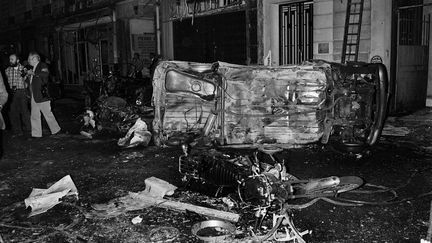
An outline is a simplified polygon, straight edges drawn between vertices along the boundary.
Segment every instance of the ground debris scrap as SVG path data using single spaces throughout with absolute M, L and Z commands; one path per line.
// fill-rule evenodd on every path
M 406 127 L 398 127 L 391 125 L 388 124 L 383 128 L 382 135 L 387 136 L 396 136 L 401 137 L 406 136 L 411 133 L 410 129 Z
M 32 192 L 30 193 L 29 197 L 24 200 L 26 207 L 31 207 L 32 211 L 29 215 L 29 217 L 43 213 L 47 211 L 56 205 L 61 203 L 60 199 L 66 196 L 74 196 L 78 199 L 78 191 L 69 174 L 60 180 L 55 183 L 47 189 L 33 188 Z
M 128 211 L 139 210 L 153 206 L 165 208 L 178 211 L 191 211 L 208 217 L 217 218 L 233 222 L 237 222 L 241 216 L 234 213 L 222 211 L 206 207 L 198 206 L 192 204 L 175 201 L 163 198 L 164 195 L 172 195 L 175 189 L 175 187 L 168 183 L 153 177 L 146 179 L 146 190 L 135 193 L 136 192 L 129 192 L 126 196 L 114 199 L 105 204 L 96 204 L 92 205 L 93 210 L 92 213 L 86 216 L 92 218 L 92 217 L 109 218 L 118 216 Z

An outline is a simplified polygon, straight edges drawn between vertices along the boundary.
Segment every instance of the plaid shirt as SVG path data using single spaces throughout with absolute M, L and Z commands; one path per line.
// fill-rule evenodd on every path
M 5 71 L 8 81 L 9 85 L 9 87 L 12 89 L 15 85 L 16 89 L 25 89 L 24 79 L 25 78 L 21 77 L 21 71 L 23 68 L 24 67 L 20 64 L 18 64 L 18 66 L 16 68 L 12 67 L 8 67 Z

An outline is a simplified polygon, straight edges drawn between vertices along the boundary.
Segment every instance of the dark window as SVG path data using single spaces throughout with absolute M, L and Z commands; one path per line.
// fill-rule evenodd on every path
M 394 4 L 396 8 L 401 7 L 413 6 L 417 5 L 421 5 L 423 2 L 423 0 L 394 0 L 393 3 Z
M 407 8 L 403 8 L 399 9 L 399 45 L 426 45 L 425 41 L 428 34 L 428 29 L 425 24 L 427 21 L 423 15 L 423 9 L 421 5 L 417 7 Z
M 8 24 L 15 24 L 15 17 L 14 16 L 10 16 L 8 19 Z
M 258 55 L 257 57 L 258 51 L 258 47 L 257 28 L 257 10 L 251 10 L 249 14 L 249 30 L 250 36 L 249 40 L 250 56 L 250 64 L 257 64 L 258 62 Z
M 32 18 L 32 11 L 30 10 L 25 12 L 24 13 L 24 18 L 27 20 L 31 20 Z
M 51 13 L 51 4 L 45 4 L 42 9 L 42 14 L 45 15 L 50 15 Z
M 224 0 L 224 5 L 235 4 L 239 4 L 242 2 L 239 0 Z
M 86 43 L 84 42 L 80 42 L 82 43 L 78 43 L 79 60 L 80 68 L 80 73 L 81 75 L 87 72 L 87 50 Z
M 85 36 L 86 38 L 86 30 L 84 29 L 79 29 L 77 33 L 78 33 L 78 41 L 84 41 L 86 40 Z
M 202 62 L 209 62 L 222 61 L 240 64 L 246 64 L 246 36 L 245 11 L 228 13 L 195 18 L 193 26 L 190 19 L 186 19 L 182 21 L 175 21 L 173 24 L 174 48 L 174 58 L 178 60 Z M 256 57 L 251 57 L 251 62 L 255 62 Z

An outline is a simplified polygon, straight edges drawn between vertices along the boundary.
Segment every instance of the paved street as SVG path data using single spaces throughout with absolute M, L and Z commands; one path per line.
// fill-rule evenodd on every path
M 97 219 L 85 217 L 94 203 L 105 203 L 114 198 L 126 195 L 128 191 L 137 192 L 145 189 L 144 179 L 154 176 L 180 187 L 174 197 L 190 203 L 208 206 L 216 205 L 217 200 L 201 194 L 183 190 L 178 171 L 178 157 L 181 153 L 180 148 L 159 148 L 154 146 L 124 150 L 117 147 L 115 138 L 108 136 L 93 140 L 87 140 L 78 135 L 79 122 L 74 117 L 80 113 L 80 105 L 70 100 L 58 100 L 54 106 L 54 112 L 59 118 L 59 123 L 69 133 L 57 136 L 44 135 L 42 139 L 28 141 L 23 137 L 11 138 L 9 133 L 5 133 L 5 156 L 0 162 L 0 234 L 5 242 L 149 242 L 149 230 L 162 226 L 172 226 L 178 228 L 180 234 L 176 242 L 194 242 L 198 240 L 191 235 L 191 226 L 202 219 L 200 215 L 172 211 L 155 207 L 129 212 L 111 219 Z M 357 175 L 368 183 L 395 189 L 401 202 L 357 207 L 339 206 L 320 201 L 304 209 L 292 211 L 294 223 L 301 230 L 311 230 L 313 234 L 303 237 L 309 242 L 418 242 L 427 235 L 431 195 L 417 197 L 432 190 L 432 155 L 429 151 L 431 138 L 430 110 L 424 110 L 415 116 L 390 118 L 388 123 L 395 127 L 406 127 L 410 133 L 403 137 L 384 136 L 379 144 L 360 156 L 348 156 L 318 145 L 284 151 L 275 155 L 285 161 L 290 173 L 302 179 L 332 176 Z M 43 214 L 28 218 L 22 203 L 33 187 L 44 188 L 66 175 L 70 175 L 78 188 L 79 202 L 61 204 Z M 391 198 L 391 193 L 352 194 L 341 195 L 352 199 L 379 202 Z M 140 214 L 144 220 L 139 224 L 133 225 L 130 220 Z M 235 150 L 235 154 L 249 154 L 249 150 Z M 242 212 L 234 207 L 233 212 Z M 295 201 L 302 204 L 307 201 Z M 245 221 L 240 221 L 239 228 Z

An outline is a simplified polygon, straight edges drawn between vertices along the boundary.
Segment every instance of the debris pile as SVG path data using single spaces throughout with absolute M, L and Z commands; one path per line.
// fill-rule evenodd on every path
M 108 131 L 123 135 L 118 141 L 118 145 L 125 148 L 135 147 L 139 145 L 147 146 L 149 144 L 151 137 L 151 133 L 145 120 L 146 117 L 150 117 L 154 109 L 147 107 L 145 107 L 141 104 L 130 104 L 123 98 L 113 96 L 105 97 L 104 96 L 99 99 L 94 108 L 87 108 L 82 117 L 82 121 L 83 125 L 80 129 L 80 134 L 86 138 L 92 139 L 102 131 Z
M 146 146 L 148 145 L 150 141 L 152 136 L 151 132 L 148 131 L 147 124 L 140 118 L 138 118 L 135 123 L 128 131 L 125 136 L 119 139 L 117 144 L 121 147 L 130 148 L 135 147 L 139 145 Z
M 405 127 L 398 127 L 388 124 L 386 124 L 383 129 L 382 134 L 384 136 L 390 136 L 403 137 L 409 135 L 411 132 L 409 128 Z
M 94 210 L 92 214 L 97 217 L 108 218 L 117 216 L 129 211 L 138 210 L 154 206 L 180 211 L 189 211 L 210 217 L 217 218 L 233 222 L 237 222 L 240 217 L 238 214 L 231 213 L 181 202 L 171 200 L 163 197 L 166 195 L 171 195 L 175 192 L 176 187 L 164 181 L 154 177 L 145 179 L 146 187 L 145 191 L 137 192 L 138 193 L 130 192 L 126 196 L 114 199 L 106 204 L 96 204 L 91 206 Z
M 57 182 L 55 183 L 47 189 L 32 188 L 33 189 L 28 198 L 26 198 L 24 202 L 26 207 L 30 207 L 32 211 L 29 215 L 29 217 L 43 213 L 54 207 L 57 204 L 61 203 L 60 199 L 67 196 L 74 196 L 78 200 L 78 191 L 69 174 Z

